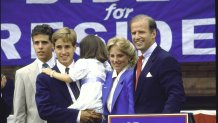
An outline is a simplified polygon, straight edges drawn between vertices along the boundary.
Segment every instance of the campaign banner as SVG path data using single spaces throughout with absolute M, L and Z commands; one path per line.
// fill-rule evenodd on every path
M 25 65 L 31 63 L 36 57 L 32 44 L 31 37 L 31 31 L 35 25 L 44 23 L 52 26 L 55 30 L 64 27 L 68 27 L 75 30 L 78 38 L 77 42 L 78 47 L 80 42 L 82 38 L 89 34 L 95 34 L 102 38 L 105 43 L 111 38 L 115 36 L 121 36 L 131 41 L 132 42 L 130 30 L 128 23 L 134 15 L 143 14 L 151 16 L 156 20 L 158 31 L 156 41 L 162 48 L 169 52 L 180 62 L 215 62 L 216 49 L 215 45 L 216 41 L 215 22 L 215 0 L 207 0 L 209 1 L 201 0 L 15 0 L 11 1 L 7 0 L 1 0 L 1 66 L 10 66 Z M 79 47 L 76 48 L 75 59 L 79 58 Z
M 108 118 L 108 123 L 188 123 L 188 114 L 182 114 L 176 113 L 178 114 L 174 113 L 176 114 L 149 114 L 133 115 L 109 115 Z

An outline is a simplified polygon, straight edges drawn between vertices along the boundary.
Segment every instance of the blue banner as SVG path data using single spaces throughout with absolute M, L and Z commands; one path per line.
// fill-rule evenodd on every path
M 157 21 L 158 33 L 156 42 L 164 49 L 168 51 L 180 62 L 214 62 L 216 53 L 215 40 L 216 42 L 215 21 L 215 0 L 149 0 L 71 0 L 15 0 L 11 1 L 7 0 L 1 0 L 1 66 L 16 65 L 25 65 L 31 63 L 36 58 L 35 53 L 32 47 L 31 36 L 31 31 L 35 25 L 45 23 L 49 24 L 55 29 L 56 29 L 66 26 L 74 29 L 77 33 L 78 37 L 77 43 L 78 45 L 82 38 L 88 34 L 96 34 L 106 42 L 112 37 L 117 35 L 125 37 L 131 41 L 131 36 L 128 21 L 134 16 L 138 14 L 145 14 L 151 16 Z M 75 58 L 79 58 L 79 47 L 77 49 Z
M 108 118 L 108 123 L 188 123 L 188 114 L 144 114 L 140 115 L 109 115 Z

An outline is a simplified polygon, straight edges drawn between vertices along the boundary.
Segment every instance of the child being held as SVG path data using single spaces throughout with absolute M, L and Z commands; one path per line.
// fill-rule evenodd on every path
M 80 59 L 77 60 L 72 68 L 69 69 L 69 75 L 67 74 L 63 74 L 53 71 L 49 68 L 44 69 L 42 72 L 47 74 L 59 80 L 66 82 L 66 83 L 75 82 L 79 80 L 81 84 L 81 87 L 80 94 L 77 100 L 70 106 L 68 108 L 78 109 L 79 110 L 92 109 L 99 113 L 103 113 L 102 102 L 102 85 L 105 80 L 106 76 L 106 71 L 112 70 L 107 60 L 108 59 L 107 54 L 106 46 L 103 42 L 98 36 L 93 35 L 89 35 L 82 39 L 82 40 L 80 44 Z

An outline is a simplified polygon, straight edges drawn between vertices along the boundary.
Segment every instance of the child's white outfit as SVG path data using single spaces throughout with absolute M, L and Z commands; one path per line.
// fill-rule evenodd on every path
M 96 59 L 86 59 L 82 58 L 78 60 L 77 61 L 74 65 L 69 71 L 69 75 L 70 77 L 74 82 L 79 80 L 81 84 L 80 94 L 77 100 L 70 106 L 68 108 L 78 109 L 79 110 L 92 109 L 99 113 L 103 113 L 102 96 L 102 85 L 105 80 L 106 76 L 106 70 L 111 70 L 111 68 L 108 62 L 102 63 Z

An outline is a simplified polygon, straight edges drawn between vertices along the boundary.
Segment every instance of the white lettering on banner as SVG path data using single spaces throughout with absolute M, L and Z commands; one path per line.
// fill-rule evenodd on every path
M 59 0 L 26 0 L 26 3 L 29 4 L 52 4 L 58 1 Z M 91 0 L 95 3 L 101 3 L 116 2 L 120 0 Z M 136 0 L 136 2 L 147 2 L 154 1 L 152 2 L 159 1 L 171 1 L 169 0 Z M 82 3 L 83 0 L 70 0 L 70 3 Z
M 215 25 L 215 18 L 206 18 L 204 19 L 203 19 L 182 20 L 182 55 L 206 55 L 210 54 L 214 55 L 215 53 L 215 46 L 212 48 L 195 48 L 194 46 L 194 42 L 195 40 L 199 40 L 206 41 L 206 39 L 214 39 L 214 33 L 216 32 L 206 33 L 194 33 L 194 29 L 196 26 Z M 7 58 L 8 59 L 21 59 L 20 55 L 15 46 L 15 45 L 19 40 L 20 42 L 21 34 L 22 34 L 20 29 L 17 25 L 13 24 L 3 23 L 5 24 L 1 24 L 1 30 L 4 31 L 8 31 L 10 36 L 6 39 L 1 39 L 1 47 Z M 173 33 L 170 27 L 166 22 L 162 21 L 156 21 L 157 25 L 157 29 L 159 30 L 160 34 L 160 46 L 164 49 L 168 51 L 171 49 L 172 45 L 172 39 Z M 89 35 L 85 32 L 90 29 L 94 31 L 93 33 L 103 32 L 107 33 L 108 31 L 104 25 L 100 23 L 96 22 L 85 22 L 77 25 L 74 29 L 77 32 L 78 36 L 78 43 L 80 43 L 81 39 L 87 35 Z M 114 35 L 121 36 L 127 39 L 128 29 L 128 23 L 124 21 L 125 22 L 115 22 L 116 26 L 116 34 Z M 56 29 L 58 29 L 63 27 L 63 22 L 51 22 L 49 23 L 45 23 Z M 34 59 L 36 58 L 35 52 L 32 46 L 32 40 L 31 43 L 31 58 Z M 39 24 L 43 24 L 43 22 L 41 23 L 32 23 L 30 32 L 35 26 Z M 77 48 L 75 53 L 79 55 L 79 48 Z M 100 38 L 105 42 L 101 37 Z M 31 36 L 29 36 L 31 40 Z
M 51 4 L 56 2 L 59 0 L 26 0 L 26 3 L 29 4 Z M 94 3 L 103 3 L 112 2 L 116 2 L 120 0 L 93 0 Z M 82 3 L 83 0 L 70 0 L 70 3 Z
M 46 24 L 50 25 L 53 29 L 58 29 L 63 27 L 63 22 L 52 22 L 50 23 L 31 23 L 31 30 L 37 25 L 42 24 Z M 35 52 L 34 48 L 33 47 L 33 42 L 31 37 L 31 58 L 33 59 L 37 58 Z
M 127 18 L 132 11 L 133 13 L 133 8 L 117 8 L 116 10 L 116 5 L 118 4 L 113 3 L 115 4 L 111 4 L 107 9 L 106 7 L 107 14 L 105 18 L 104 19 L 104 20 L 108 20 L 108 19 L 112 13 L 113 17 L 113 18 L 117 19 L 121 19 L 123 16 L 123 18 Z
M 70 0 L 70 3 L 82 3 L 82 0 Z
M 78 36 L 77 39 L 78 43 L 80 43 L 81 39 L 87 35 L 89 35 L 84 31 L 87 29 L 92 29 L 96 31 L 94 32 L 107 32 L 106 28 L 101 24 L 100 23 L 92 22 L 86 22 L 84 23 L 79 24 L 73 29 L 77 32 Z M 80 50 L 79 47 L 77 47 L 75 53 L 79 55 L 80 54 Z M 104 41 L 105 43 L 104 39 L 100 38 Z
M 207 18 L 205 19 L 196 19 L 186 20 L 182 20 L 182 53 L 185 55 L 192 55 L 215 54 L 215 47 L 213 48 L 195 48 L 194 45 L 194 41 L 197 40 L 208 41 L 205 39 L 214 39 L 214 34 L 212 33 L 194 33 L 194 29 L 196 26 L 211 25 L 215 25 L 215 18 Z
M 19 54 L 14 45 L 18 42 L 21 37 L 21 33 L 20 29 L 17 25 L 13 24 L 5 23 L 6 24 L 1 24 L 1 31 L 8 31 L 9 33 L 9 37 L 6 39 L 1 39 L 1 48 L 5 54 L 8 60 L 9 59 L 19 59 L 21 58 Z
M 171 29 L 167 23 L 163 21 L 156 21 L 157 27 L 160 33 L 160 46 L 167 51 L 169 51 L 172 45 L 172 33 Z
M 26 3 L 29 4 L 36 4 L 34 3 L 39 4 L 49 4 L 57 2 L 59 0 L 26 0 Z

